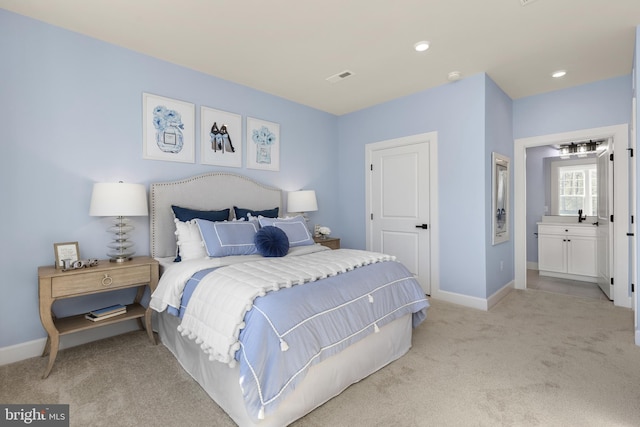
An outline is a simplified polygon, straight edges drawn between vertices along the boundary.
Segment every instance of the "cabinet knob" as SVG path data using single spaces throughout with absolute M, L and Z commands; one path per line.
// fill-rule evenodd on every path
M 113 279 L 107 274 L 105 272 L 104 278 L 102 278 L 102 282 L 101 280 L 102 285 L 106 287 L 111 285 L 113 283 Z

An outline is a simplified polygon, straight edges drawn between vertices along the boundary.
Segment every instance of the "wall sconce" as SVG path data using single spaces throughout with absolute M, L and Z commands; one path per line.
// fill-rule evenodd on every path
M 108 228 L 108 231 L 114 233 L 114 240 L 106 246 L 111 249 L 107 252 L 111 262 L 123 262 L 131 259 L 131 256 L 135 253 L 132 249 L 134 243 L 128 239 L 128 233 L 134 229 L 126 216 L 148 216 L 147 198 L 145 186 L 141 184 L 129 184 L 120 182 L 118 183 L 95 183 L 93 187 L 89 216 L 114 216 L 114 225 Z

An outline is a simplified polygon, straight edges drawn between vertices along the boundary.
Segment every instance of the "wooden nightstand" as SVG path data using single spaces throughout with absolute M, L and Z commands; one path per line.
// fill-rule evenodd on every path
M 331 249 L 340 249 L 340 238 L 329 237 L 327 238 L 317 237 L 313 237 L 315 242 L 327 247 Z
M 158 284 L 159 274 L 159 264 L 155 259 L 148 257 L 135 257 L 130 261 L 119 263 L 113 263 L 108 260 L 100 260 L 97 266 L 63 272 L 53 266 L 42 266 L 38 268 L 39 286 L 39 306 L 41 322 L 49 335 L 42 356 L 49 354 L 49 361 L 42 378 L 48 377 L 56 358 L 59 347 L 60 336 L 78 331 L 90 329 L 131 319 L 137 319 L 142 329 L 146 329 L 147 333 L 153 344 L 156 344 L 151 325 L 151 309 L 139 305 L 147 285 L 152 293 Z M 139 287 L 133 303 L 127 306 L 127 313 L 96 322 L 86 319 L 83 314 L 62 318 L 55 318 L 52 313 L 52 305 L 56 300 L 128 288 Z

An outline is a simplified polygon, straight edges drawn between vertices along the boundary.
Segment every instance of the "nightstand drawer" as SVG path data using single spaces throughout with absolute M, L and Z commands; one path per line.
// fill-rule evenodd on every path
M 136 284 L 145 284 L 151 282 L 151 275 L 149 265 L 117 269 L 111 269 L 101 272 L 90 272 L 66 276 L 53 277 L 51 281 L 51 297 L 56 298 L 78 294 L 83 294 L 103 291 L 107 289 L 115 289 Z

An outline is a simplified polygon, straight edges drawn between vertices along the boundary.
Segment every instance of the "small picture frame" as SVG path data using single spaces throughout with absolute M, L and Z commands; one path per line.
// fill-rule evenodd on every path
M 80 259 L 78 242 L 66 242 L 62 243 L 54 243 L 55 265 L 55 269 L 61 269 L 65 266 L 63 260 L 69 260 L 70 263 L 77 261 Z

